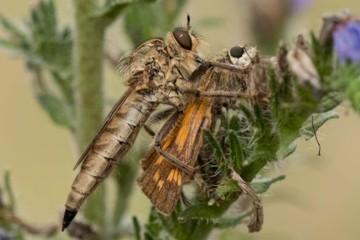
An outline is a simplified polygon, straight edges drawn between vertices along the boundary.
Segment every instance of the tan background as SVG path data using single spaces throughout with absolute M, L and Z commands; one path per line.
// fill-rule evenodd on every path
M 360 239 L 360 173 L 360 117 L 352 112 L 346 103 L 336 110 L 341 114 L 341 119 L 332 121 L 320 130 L 319 135 L 322 146 L 322 157 L 316 156 L 317 148 L 315 142 L 299 140 L 298 151 L 288 159 L 276 165 L 274 174 L 287 174 L 287 179 L 273 186 L 270 192 L 263 196 L 265 211 L 265 223 L 262 233 L 247 235 L 245 227 L 238 229 L 231 229 L 224 233 L 229 239 L 322 239 L 332 240 L 339 239 Z M 58 221 L 58 214 L 63 205 L 75 173 L 72 169 L 75 160 L 75 154 L 72 140 L 67 131 L 53 124 L 41 109 L 31 94 L 31 88 L 25 80 L 23 62 L 0 51 L 0 180 L 5 170 L 10 170 L 12 174 L 12 182 L 18 202 L 19 213 L 27 219 L 36 222 L 51 222 Z M 227 0 L 221 1 L 197 0 L 190 3 L 186 9 L 193 17 L 193 24 L 211 45 L 211 54 L 227 46 L 250 41 L 247 24 L 248 13 L 243 5 L 243 1 Z M 306 29 L 318 29 L 320 25 L 320 16 L 324 13 L 349 8 L 355 13 L 360 13 L 360 2 L 351 0 L 333 1 L 318 0 L 311 7 L 295 16 L 290 22 L 295 25 L 289 32 L 289 39 L 293 38 L 297 32 L 306 32 Z M 32 1 L 20 0 L 0 0 L 0 12 L 19 23 L 27 14 Z M 146 216 L 149 203 L 138 189 L 131 208 L 131 213 L 138 213 L 142 216 Z M 70 1 L 57 1 L 60 14 L 63 18 L 62 23 L 72 23 L 72 11 Z M 110 69 L 108 76 L 111 96 L 116 99 L 121 91 L 121 84 Z M 207 17 L 220 17 L 221 25 L 207 27 L 201 24 L 201 20 Z M 109 37 L 125 50 L 127 45 L 115 34 Z M 64 239 L 61 234 L 57 239 Z

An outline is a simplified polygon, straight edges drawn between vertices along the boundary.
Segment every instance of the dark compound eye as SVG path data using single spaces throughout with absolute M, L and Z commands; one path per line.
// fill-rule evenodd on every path
M 189 50 L 193 49 L 192 48 L 192 41 L 190 36 L 188 32 L 188 31 L 185 30 L 180 28 L 178 28 L 173 31 L 173 34 L 176 40 L 182 48 Z
M 244 48 L 243 48 L 239 46 L 234 46 L 236 47 L 232 47 L 230 50 L 230 53 L 231 57 L 237 58 L 241 58 L 244 52 Z

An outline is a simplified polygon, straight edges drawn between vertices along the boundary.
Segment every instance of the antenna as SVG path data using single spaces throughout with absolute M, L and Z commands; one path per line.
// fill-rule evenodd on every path
M 187 29 L 189 30 L 191 28 L 190 21 L 190 15 L 187 11 Z

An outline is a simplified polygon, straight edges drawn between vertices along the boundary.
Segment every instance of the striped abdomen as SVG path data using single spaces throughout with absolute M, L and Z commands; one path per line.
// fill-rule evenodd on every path
M 74 181 L 66 203 L 66 211 L 65 216 L 69 214 L 74 217 L 87 196 L 91 194 L 101 181 L 107 177 L 115 167 L 117 163 L 121 161 L 129 149 L 133 144 L 141 128 L 149 116 L 159 104 L 153 94 L 143 95 L 135 91 L 125 94 L 124 99 L 119 101 L 110 113 L 100 131 L 88 149 L 80 160 L 82 162 L 80 171 Z

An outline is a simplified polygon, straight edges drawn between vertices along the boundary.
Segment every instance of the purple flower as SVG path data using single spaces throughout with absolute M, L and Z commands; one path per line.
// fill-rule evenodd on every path
M 13 238 L 13 235 L 5 231 L 4 229 L 0 228 L 0 240 L 9 240 Z
M 312 0 L 291 0 L 291 6 L 293 11 L 298 11 L 303 9 L 309 5 L 314 1 Z
M 335 50 L 340 60 L 340 61 L 344 62 L 349 60 L 353 62 L 360 62 L 360 21 L 351 21 L 343 25 L 338 26 L 333 33 L 334 45 Z

